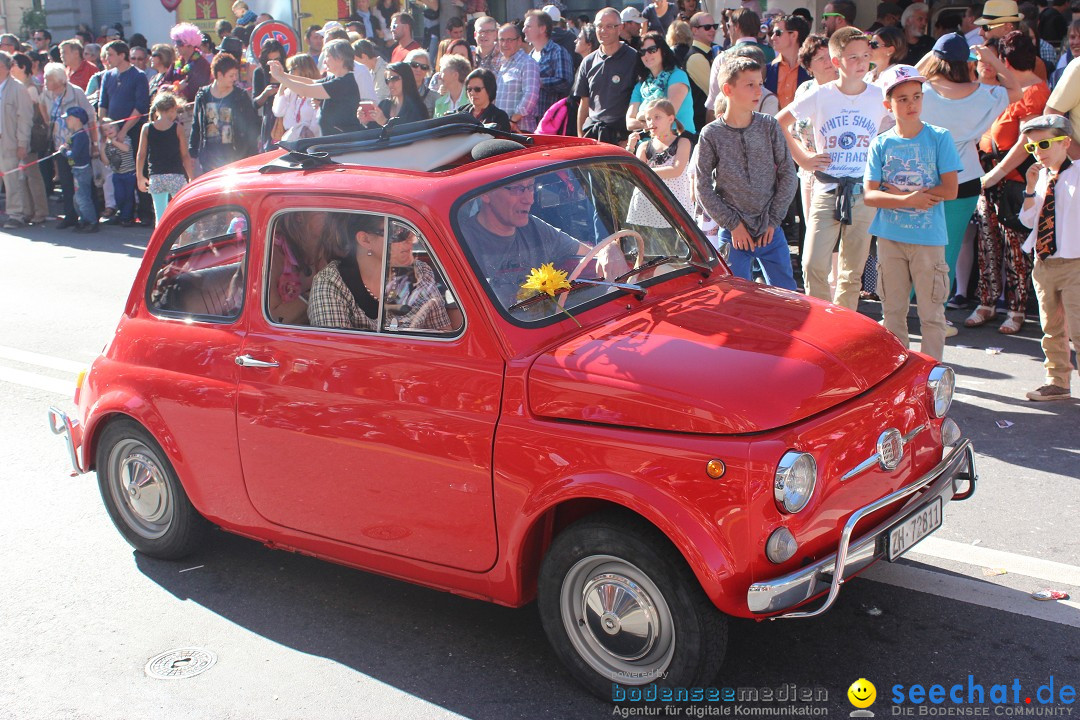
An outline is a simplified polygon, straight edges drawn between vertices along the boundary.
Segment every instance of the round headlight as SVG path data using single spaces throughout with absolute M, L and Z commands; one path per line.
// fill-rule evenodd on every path
M 816 462 L 811 455 L 789 450 L 781 459 L 776 472 L 774 487 L 774 497 L 779 507 L 787 513 L 797 513 L 806 506 L 812 495 L 816 484 L 817 474 Z
M 933 402 L 933 411 L 936 418 L 944 417 L 950 409 L 955 387 L 955 373 L 949 366 L 937 366 L 931 371 L 928 381 L 928 386 Z

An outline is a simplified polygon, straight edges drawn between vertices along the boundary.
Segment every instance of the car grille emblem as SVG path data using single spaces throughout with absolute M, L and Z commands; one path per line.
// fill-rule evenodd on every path
M 904 452 L 904 440 L 900 432 L 894 428 L 889 428 L 880 435 L 877 442 L 877 450 L 880 467 L 884 470 L 889 471 L 895 470 L 901 462 Z

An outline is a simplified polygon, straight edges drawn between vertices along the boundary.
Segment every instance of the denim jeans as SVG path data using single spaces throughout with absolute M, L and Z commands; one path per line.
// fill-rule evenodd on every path
M 733 274 L 747 280 L 752 280 L 752 264 L 755 259 L 760 262 L 768 284 L 790 290 L 796 289 L 786 237 L 781 227 L 777 227 L 774 232 L 773 239 L 768 245 L 749 251 L 737 249 L 732 245 L 728 259 Z M 719 236 L 721 241 L 732 244 L 732 235 L 729 230 L 722 229 Z
M 73 167 L 72 172 L 75 183 L 75 202 L 82 224 L 97 224 L 98 214 L 95 205 L 93 195 L 94 188 L 93 171 L 90 165 L 80 167 Z
M 134 172 L 128 173 L 122 173 L 114 172 L 111 179 L 112 181 L 118 217 L 122 221 L 130 221 L 134 219 L 136 199 L 135 195 L 136 185 L 136 177 Z

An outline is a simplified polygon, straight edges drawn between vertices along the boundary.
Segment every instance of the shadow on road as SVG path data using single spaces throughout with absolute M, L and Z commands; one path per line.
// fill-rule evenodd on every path
M 507 718 L 604 718 L 612 716 L 612 706 L 587 694 L 562 670 L 549 649 L 533 605 L 511 609 L 465 599 L 304 557 L 267 549 L 257 543 L 217 531 L 209 548 L 181 563 L 162 562 L 133 554 L 140 571 L 178 598 L 191 601 L 269 640 L 311 655 L 327 658 L 427 701 L 470 718 L 500 720 Z M 846 586 L 837 605 L 821 618 L 758 623 L 738 619 L 731 623 L 727 658 L 715 685 L 719 687 L 776 688 L 787 684 L 827 690 L 829 707 L 850 712 L 845 689 L 860 676 L 873 680 L 882 694 L 894 683 L 937 683 L 966 680 L 968 672 L 987 684 L 1020 678 L 1025 687 L 1034 687 L 1053 674 L 1080 662 L 1080 657 L 1047 656 L 1047 646 L 1080 647 L 1080 630 L 869 581 L 855 580 Z M 1069 633 L 1075 640 L 1058 643 Z

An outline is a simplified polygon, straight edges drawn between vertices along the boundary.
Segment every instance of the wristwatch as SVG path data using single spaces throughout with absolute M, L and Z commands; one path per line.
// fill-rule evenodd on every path
M 1027 199 L 1034 199 L 1037 195 L 1033 192 L 1030 193 L 1025 190 L 1023 193 L 1023 197 Z

